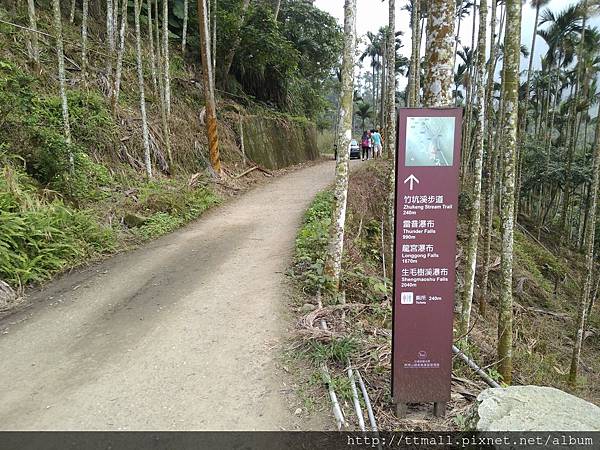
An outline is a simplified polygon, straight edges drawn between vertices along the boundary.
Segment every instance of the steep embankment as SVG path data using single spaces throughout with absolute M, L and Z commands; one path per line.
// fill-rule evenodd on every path
M 278 168 L 317 157 L 315 137 L 311 125 L 274 114 L 248 102 L 244 107 L 224 99 L 219 102 L 219 133 L 226 180 L 215 183 L 207 171 L 207 143 L 201 113 L 204 103 L 197 68 L 192 61 L 182 59 L 180 52 L 171 52 L 171 116 L 166 133 L 161 122 L 160 92 L 153 84 L 149 67 L 145 72 L 145 79 L 153 178 L 147 181 L 144 174 L 142 132 L 132 36 L 128 33 L 119 101 L 114 109 L 107 97 L 111 87 L 107 76 L 103 24 L 90 21 L 88 49 L 88 77 L 84 78 L 81 68 L 80 28 L 65 19 L 63 23 L 67 77 L 67 90 L 72 139 L 70 145 L 64 137 L 61 106 L 58 91 L 55 45 L 51 36 L 40 35 L 40 70 L 35 70 L 27 61 L 28 34 L 18 27 L 0 22 L 0 253 L 0 278 L 19 291 L 30 283 L 42 281 L 65 269 L 105 254 L 113 253 L 170 231 L 199 216 L 209 207 L 265 178 L 265 173 L 255 171 L 239 179 L 233 178 L 253 166 L 253 160 L 266 166 Z M 0 18 L 6 22 L 26 23 L 26 10 L 23 5 L 14 12 L 0 5 Z M 38 12 L 38 30 L 52 30 L 49 10 L 39 7 Z M 244 123 L 246 159 L 242 153 L 239 123 L 240 117 Z M 0 311 L 14 306 L 14 298 L 1 297 Z M 169 139 L 173 160 L 169 162 L 166 135 Z M 69 155 L 73 155 L 73 170 L 69 163 Z M 149 55 L 143 55 L 148 67 Z
M 487 387 L 460 359 L 454 362 L 453 392 L 447 420 L 431 419 L 427 409 L 415 405 L 409 412 L 409 420 L 398 421 L 394 416 L 390 393 L 391 323 L 390 280 L 383 276 L 384 256 L 389 271 L 388 231 L 386 221 L 386 163 L 373 162 L 354 172 L 350 177 L 343 280 L 347 304 L 345 308 L 336 307 L 326 296 L 322 297 L 326 309 L 315 313 L 317 289 L 325 291 L 327 283 L 323 270 L 332 206 L 332 196 L 326 193 L 319 196 L 307 213 L 304 225 L 297 239 L 294 273 L 303 291 L 296 305 L 300 325 L 301 351 L 297 356 L 314 364 L 315 375 L 304 388 L 320 399 L 319 405 L 329 408 L 326 390 L 314 390 L 314 380 L 319 379 L 318 364 L 326 360 L 332 372 L 333 384 L 342 401 L 342 408 L 352 416 L 352 392 L 345 371 L 349 357 L 354 367 L 361 369 L 375 403 L 375 412 L 383 428 L 409 430 L 462 428 L 475 394 Z M 582 379 L 576 387 L 569 386 L 567 378 L 573 344 L 577 303 L 572 300 L 580 295 L 580 278 L 584 270 L 583 254 L 562 246 L 557 235 L 543 235 L 541 243 L 527 230 L 528 218 L 522 215 L 515 235 L 514 286 L 515 318 L 514 383 L 553 386 L 600 405 L 600 317 L 597 308 L 590 317 L 582 354 Z M 484 300 L 487 308 L 484 316 L 474 307 L 473 327 L 467 352 L 494 378 L 501 381 L 493 366 L 497 360 L 496 350 L 500 239 L 494 238 L 492 248 L 493 267 L 490 276 L 490 292 Z M 458 271 L 457 295 L 461 292 L 464 261 L 462 249 L 467 239 L 466 214 L 464 209 L 469 203 L 465 200 L 461 205 L 457 255 Z M 322 334 L 312 322 L 324 316 L 331 332 Z M 477 285 L 475 297 L 477 303 L 482 293 Z M 495 220 L 495 233 L 499 233 L 499 221 Z
M 304 119 L 280 119 L 265 117 L 261 115 L 252 115 L 243 117 L 243 136 L 247 156 L 259 164 L 271 169 L 276 169 L 310 160 L 314 160 L 319 157 L 319 150 L 317 146 L 317 135 L 315 125 Z

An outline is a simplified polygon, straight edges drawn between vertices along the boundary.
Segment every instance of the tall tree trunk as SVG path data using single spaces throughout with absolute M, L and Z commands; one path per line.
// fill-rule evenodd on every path
M 69 164 L 71 172 L 74 172 L 74 159 L 70 144 L 72 143 L 68 104 L 66 90 L 66 76 L 64 60 L 64 52 L 60 4 L 59 0 L 52 0 L 54 35 L 56 39 L 56 48 L 58 64 L 59 93 L 61 101 L 63 121 L 63 127 L 65 140 L 68 145 L 68 152 Z
M 536 5 L 536 10 L 533 33 L 532 34 L 532 41 L 527 73 L 527 77 L 525 87 L 525 98 L 522 107 L 522 114 L 519 127 L 519 141 L 523 147 L 525 133 L 527 130 L 527 123 L 528 109 L 530 98 L 530 93 L 531 77 L 533 70 L 533 62 L 535 51 L 537 36 L 539 18 L 539 14 L 541 6 L 541 1 L 538 1 Z
M 494 205 L 494 192 L 493 163 L 495 159 L 493 129 L 492 122 L 494 117 L 493 104 L 493 95 L 495 72 L 495 51 L 496 53 L 495 37 L 497 22 L 497 8 L 498 4 L 497 0 L 491 0 L 492 4 L 490 27 L 490 55 L 487 66 L 487 75 L 485 99 L 486 105 L 486 120 L 487 150 L 485 156 L 485 164 L 483 181 L 483 185 L 485 201 L 485 207 L 483 221 L 483 231 L 484 245 L 482 258 L 483 260 L 481 290 L 482 293 L 479 299 L 479 311 L 481 315 L 485 315 L 485 300 L 487 296 L 490 263 L 491 259 L 491 241 Z
M 143 142 L 144 148 L 144 159 L 146 174 L 149 179 L 152 178 L 152 170 L 150 152 L 149 134 L 146 110 L 146 105 L 144 89 L 144 83 L 143 68 L 141 44 L 140 17 L 140 0 L 134 0 L 134 13 L 136 42 L 136 59 L 140 98 L 140 109 L 142 121 Z
M 585 54 L 585 38 L 587 22 L 588 8 L 588 0 L 583 0 L 582 6 L 582 28 L 580 42 L 577 52 L 577 60 L 575 87 L 575 91 L 570 109 L 570 138 L 568 144 L 568 157 L 565 180 L 565 194 L 561 218 L 560 229 L 564 232 L 567 213 L 571 197 L 571 185 L 572 167 L 576 144 L 577 145 L 575 127 L 576 127 L 578 112 L 577 108 L 580 101 L 580 83 L 582 76 L 582 70 L 584 66 Z
M 106 24 L 107 46 L 107 51 L 108 55 L 107 60 L 107 80 L 109 88 L 111 100 L 114 94 L 113 87 L 113 59 L 115 50 L 114 27 L 114 20 L 113 16 L 114 12 L 114 7 L 113 2 L 118 0 L 106 0 Z
M 569 375 L 569 382 L 574 385 L 577 380 L 578 369 L 581 351 L 583 343 L 583 337 L 588 309 L 588 304 L 591 300 L 592 281 L 592 276 L 594 268 L 594 253 L 597 209 L 598 205 L 598 190 L 600 175 L 600 119 L 597 122 L 593 160 L 590 214 L 589 223 L 585 232 L 586 260 L 586 268 L 584 286 L 578 304 L 577 321 L 577 325 Z
M 112 30 L 113 32 L 113 39 L 115 47 L 115 52 L 117 47 L 118 27 L 119 0 L 113 0 L 113 16 L 112 14 L 113 22 Z
M 480 231 L 481 203 L 482 177 L 484 145 L 485 125 L 485 81 L 486 49 L 487 5 L 487 0 L 480 0 L 479 13 L 479 30 L 477 50 L 476 78 L 477 88 L 476 98 L 478 111 L 475 135 L 475 164 L 473 177 L 473 202 L 469 226 L 465 280 L 461 309 L 461 319 L 459 325 L 459 334 L 466 339 L 469 328 L 473 294 L 474 290 L 478 242 Z
M 592 311 L 596 300 L 598 296 L 598 292 L 600 288 L 600 275 L 598 275 L 596 281 L 595 287 L 593 292 L 591 295 L 587 311 L 587 317 L 591 316 Z
M 503 148 L 503 168 L 502 223 L 501 284 L 498 329 L 498 348 L 499 370 L 504 382 L 508 384 L 512 383 L 512 327 L 513 319 L 512 280 L 513 258 L 514 214 L 515 178 L 515 158 L 517 145 L 519 77 L 521 22 L 521 0 L 506 0 L 507 17 L 504 50 L 503 90 L 505 115 L 504 119 Z
M 28 4 L 29 26 L 32 31 L 30 34 L 29 42 L 30 46 L 29 51 L 29 56 L 34 66 L 35 71 L 39 72 L 40 67 L 39 52 L 39 48 L 37 30 L 37 22 L 35 6 L 34 0 L 28 0 Z
M 387 46 L 386 64 L 387 62 L 386 102 L 387 108 L 385 114 L 385 127 L 387 136 L 384 142 L 387 158 L 391 159 L 394 154 L 396 133 L 395 113 L 396 109 L 395 95 L 396 89 L 396 81 L 395 66 L 396 62 L 395 39 L 395 28 L 396 24 L 395 17 L 395 0 L 389 0 L 389 22 L 388 26 L 389 30 Z
M 335 292 L 339 289 L 343 251 L 347 201 L 349 174 L 349 164 L 350 144 L 352 136 L 353 101 L 354 81 L 354 56 L 356 49 L 356 6 L 357 0 L 345 0 L 344 11 L 344 44 L 341 74 L 342 82 L 340 106 L 340 111 L 338 119 L 339 127 L 339 135 L 337 136 L 339 152 L 336 164 L 335 197 L 335 206 L 329 250 L 325 266 L 325 273 L 331 278 Z
M 181 42 L 182 48 L 182 54 L 185 55 L 186 47 L 187 36 L 188 18 L 189 12 L 188 14 L 189 6 L 189 0 L 184 0 L 184 16 L 183 20 L 182 39 L 182 44 Z
M 455 0 L 431 0 L 429 4 L 428 17 L 426 54 L 428 61 L 424 85 L 424 104 L 429 107 L 447 107 L 453 104 L 452 94 L 453 74 L 452 62 L 453 58 L 454 24 L 456 5 Z
M 453 63 L 453 74 L 456 70 L 456 64 L 458 52 L 458 47 L 460 39 L 460 34 L 462 19 L 459 14 L 457 20 L 457 24 L 455 38 L 454 54 Z M 458 94 L 459 82 L 455 80 L 455 105 L 458 106 Z
M 152 80 L 155 94 L 158 91 L 157 73 L 156 62 L 156 58 L 154 42 L 153 22 L 152 13 L 152 0 L 147 0 L 147 9 L 148 31 L 148 35 L 150 51 L 150 59 Z M 156 9 L 156 16 L 155 20 L 159 21 L 158 20 L 158 12 Z
M 418 47 L 419 43 L 419 29 L 418 25 L 420 21 L 419 12 L 420 0 L 412 0 L 411 22 L 412 34 L 411 44 L 412 43 L 408 85 L 407 92 L 407 107 L 416 107 L 416 79 L 418 75 L 418 69 L 420 52 Z
M 386 99 L 387 97 L 386 124 L 387 136 L 384 142 L 387 157 L 390 161 L 391 165 L 388 176 L 388 197 L 387 201 L 388 223 L 388 238 L 390 249 L 390 269 L 393 270 L 393 261 L 394 233 L 395 186 L 395 162 L 396 132 L 396 104 L 395 100 L 396 84 L 395 64 L 396 60 L 395 35 L 396 28 L 395 7 L 395 0 L 389 0 L 388 26 L 389 30 L 387 48 L 387 56 L 388 74 Z
M 591 193 L 592 190 L 590 182 L 587 185 L 587 193 L 584 207 L 583 216 L 583 222 L 581 227 L 579 239 L 577 245 L 577 249 L 583 250 L 583 246 L 585 245 L 585 236 L 589 220 L 590 213 Z
M 229 50 L 225 56 L 224 61 L 223 82 L 227 85 L 227 80 L 233 61 L 236 52 L 241 42 L 241 29 L 244 24 L 245 20 L 245 16 L 247 12 L 250 2 L 250 0 L 243 0 L 242 7 L 240 13 L 239 25 L 235 31 L 231 46 Z
M 72 0 L 71 5 L 70 14 L 69 19 L 70 23 L 74 23 L 75 14 L 76 6 L 76 0 Z
M 417 50 L 418 50 L 416 62 L 417 66 L 417 70 L 415 82 L 415 107 L 421 107 L 421 60 L 420 56 L 421 52 L 421 48 L 423 40 L 423 35 L 425 28 L 425 20 L 426 19 L 422 18 L 419 23 L 419 27 L 418 36 L 419 40 L 417 44 Z M 421 8 L 418 9 L 421 11 Z
M 383 50 L 381 66 L 381 81 L 379 113 L 379 118 L 380 130 L 384 139 L 387 134 L 387 129 L 385 129 L 386 90 L 387 74 L 387 35 L 383 45 Z
M 211 23 L 212 25 L 212 62 L 213 82 L 216 87 L 216 67 L 217 45 L 217 6 L 218 0 L 210 0 L 213 2 Z
M 174 171 L 172 154 L 171 152 L 169 123 L 167 110 L 166 93 L 166 86 L 165 82 L 166 78 L 164 71 L 166 67 L 164 60 L 165 51 L 161 42 L 164 44 L 164 36 L 161 40 L 161 35 L 159 23 L 160 23 L 158 11 L 159 11 L 158 0 L 155 0 L 154 6 L 155 12 L 155 27 L 156 41 L 157 63 L 157 69 L 158 87 L 160 99 L 159 106 L 160 106 L 161 122 L 163 137 L 168 157 L 169 169 L 171 173 Z
M 374 127 L 377 128 L 377 113 L 378 109 L 377 106 L 379 101 L 378 97 L 379 89 L 379 81 L 377 65 L 377 58 L 375 55 L 372 60 L 373 76 L 373 103 L 374 113 L 373 117 Z
M 83 0 L 82 9 L 82 71 L 82 75 L 85 87 L 87 87 L 88 81 L 88 73 L 87 66 L 88 68 L 87 51 L 88 25 L 89 11 L 89 0 Z M 34 0 L 28 0 L 32 2 Z
M 475 65 L 471 63 L 471 67 L 467 67 L 468 79 L 469 81 L 466 87 L 466 106 L 465 119 L 463 125 L 463 131 L 462 135 L 463 139 L 463 163 L 461 175 L 461 182 L 464 183 L 468 170 L 470 160 L 473 128 L 472 124 L 473 120 L 473 98 L 476 86 L 475 73 Z M 475 49 L 476 29 L 477 21 L 473 18 L 472 25 L 472 35 L 471 50 L 473 54 L 471 59 L 473 59 Z M 474 17 L 477 6 L 477 0 L 473 0 L 473 17 Z
M 122 72 L 123 60 L 126 42 L 127 20 L 128 4 L 128 0 L 122 0 L 121 24 L 119 36 L 120 40 L 118 49 L 117 62 L 114 87 L 113 106 L 113 114 L 116 114 L 117 105 L 120 93 L 120 89 Z
M 167 0 L 163 0 L 163 46 L 164 68 L 164 83 L 165 89 L 164 98 L 167 120 L 169 120 L 171 115 L 171 99 L 170 76 L 169 40 L 169 31 L 168 27 L 169 17 L 168 2 Z M 171 159 L 170 163 L 172 163 Z
M 214 171 L 218 176 L 221 176 L 221 164 L 219 152 L 219 141 L 218 136 L 215 95 L 214 92 L 214 78 L 212 74 L 211 42 L 208 24 L 207 9 L 206 0 L 198 0 L 198 7 L 199 28 L 200 40 L 200 51 L 202 60 L 204 93 L 206 106 L 206 118 L 210 157 L 211 164 Z
M 274 12 L 274 17 L 276 22 L 277 22 L 280 10 L 281 4 L 281 0 L 276 0 L 276 6 Z

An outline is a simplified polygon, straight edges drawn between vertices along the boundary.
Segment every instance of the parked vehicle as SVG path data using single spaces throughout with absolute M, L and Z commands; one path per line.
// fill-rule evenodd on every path
M 360 159 L 361 157 L 360 151 L 360 147 L 358 143 L 355 139 L 352 139 L 350 145 L 350 159 Z M 334 159 L 337 160 L 338 154 L 338 150 L 337 145 L 334 145 Z
M 361 157 L 361 150 L 358 142 L 354 139 L 352 139 L 350 145 L 350 159 L 360 159 Z

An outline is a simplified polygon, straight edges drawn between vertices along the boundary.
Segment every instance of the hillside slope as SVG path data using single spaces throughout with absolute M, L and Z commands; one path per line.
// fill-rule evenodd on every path
M 219 101 L 219 133 L 225 180 L 213 180 L 208 169 L 208 152 L 203 116 L 204 101 L 197 64 L 188 57 L 185 61 L 177 47 L 171 50 L 171 118 L 168 124 L 173 164 L 169 164 L 161 121 L 160 94 L 153 86 L 148 53 L 144 55 L 146 94 L 152 162 L 155 175 L 151 181 L 144 176 L 142 131 L 131 22 L 127 33 L 119 102 L 113 111 L 108 96 L 109 87 L 106 71 L 105 24 L 89 21 L 88 76 L 85 80 L 81 68 L 80 17 L 72 24 L 63 16 L 68 102 L 73 143 L 68 145 L 63 134 L 61 105 L 59 97 L 54 39 L 45 32 L 52 30 L 50 9 L 42 4 L 38 11 L 40 58 L 39 71 L 28 62 L 28 33 L 22 27 L 28 24 L 26 4 L 17 8 L 0 3 L 0 195 L 0 277 L 20 293 L 28 284 L 42 281 L 67 268 L 132 246 L 170 231 L 199 216 L 208 208 L 271 176 L 268 172 L 257 170 L 237 178 L 256 163 L 276 169 L 318 157 L 314 127 L 309 121 L 266 109 L 244 97 L 243 106 L 225 98 Z M 13 307 L 14 299 L 4 298 L 0 303 L 0 311 Z M 69 153 L 74 155 L 74 171 L 69 170 Z
M 293 274 L 302 289 L 294 306 L 298 318 L 297 357 L 313 364 L 314 374 L 305 387 L 325 410 L 330 408 L 325 389 L 313 389 L 320 379 L 319 364 L 325 360 L 332 371 L 333 384 L 342 401 L 342 408 L 352 417 L 352 394 L 346 373 L 348 357 L 354 367 L 361 370 L 369 389 L 376 415 L 382 429 L 421 430 L 461 429 L 475 395 L 487 386 L 459 359 L 454 359 L 452 397 L 446 419 L 432 418 L 426 405 L 411 405 L 408 419 L 399 421 L 395 416 L 390 391 L 392 309 L 390 276 L 384 277 L 384 260 L 389 274 L 389 248 L 386 244 L 389 234 L 385 222 L 387 191 L 387 162 L 373 161 L 350 175 L 343 278 L 346 306 L 331 304 L 323 294 L 324 310 L 317 311 L 317 290 L 325 292 L 327 280 L 323 275 L 323 266 L 328 239 L 332 208 L 332 195 L 327 193 L 320 195 L 306 214 L 305 223 L 298 236 Z M 582 376 L 577 387 L 570 386 L 567 379 L 576 325 L 577 299 L 581 289 L 580 279 L 585 263 L 584 255 L 563 245 L 560 236 L 548 233 L 539 241 L 528 229 L 528 218 L 522 215 L 515 235 L 514 290 L 515 299 L 514 384 L 532 384 L 557 387 L 600 406 L 600 315 L 596 307 L 590 316 L 582 353 Z M 500 239 L 493 239 L 492 261 L 497 260 L 490 274 L 490 293 L 483 300 L 487 308 L 483 315 L 474 304 L 474 316 L 467 353 L 496 380 L 502 381 L 494 367 L 497 361 L 496 344 L 498 312 Z M 457 257 L 457 298 L 463 287 L 464 249 L 467 241 L 466 212 L 467 202 L 463 202 L 459 217 Z M 322 333 L 310 326 L 316 317 L 326 318 L 330 333 Z M 482 293 L 476 284 L 475 299 L 478 304 Z M 495 233 L 499 232 L 499 222 L 496 217 Z

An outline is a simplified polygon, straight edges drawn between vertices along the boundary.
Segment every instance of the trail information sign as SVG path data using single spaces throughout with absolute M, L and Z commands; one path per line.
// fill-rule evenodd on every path
M 452 353 L 452 332 L 455 278 L 456 235 L 462 113 L 462 108 L 430 109 L 399 109 L 397 146 L 395 252 L 393 332 L 392 393 L 401 415 L 407 403 L 434 402 L 436 414 L 443 414 L 446 402 L 450 400 Z

